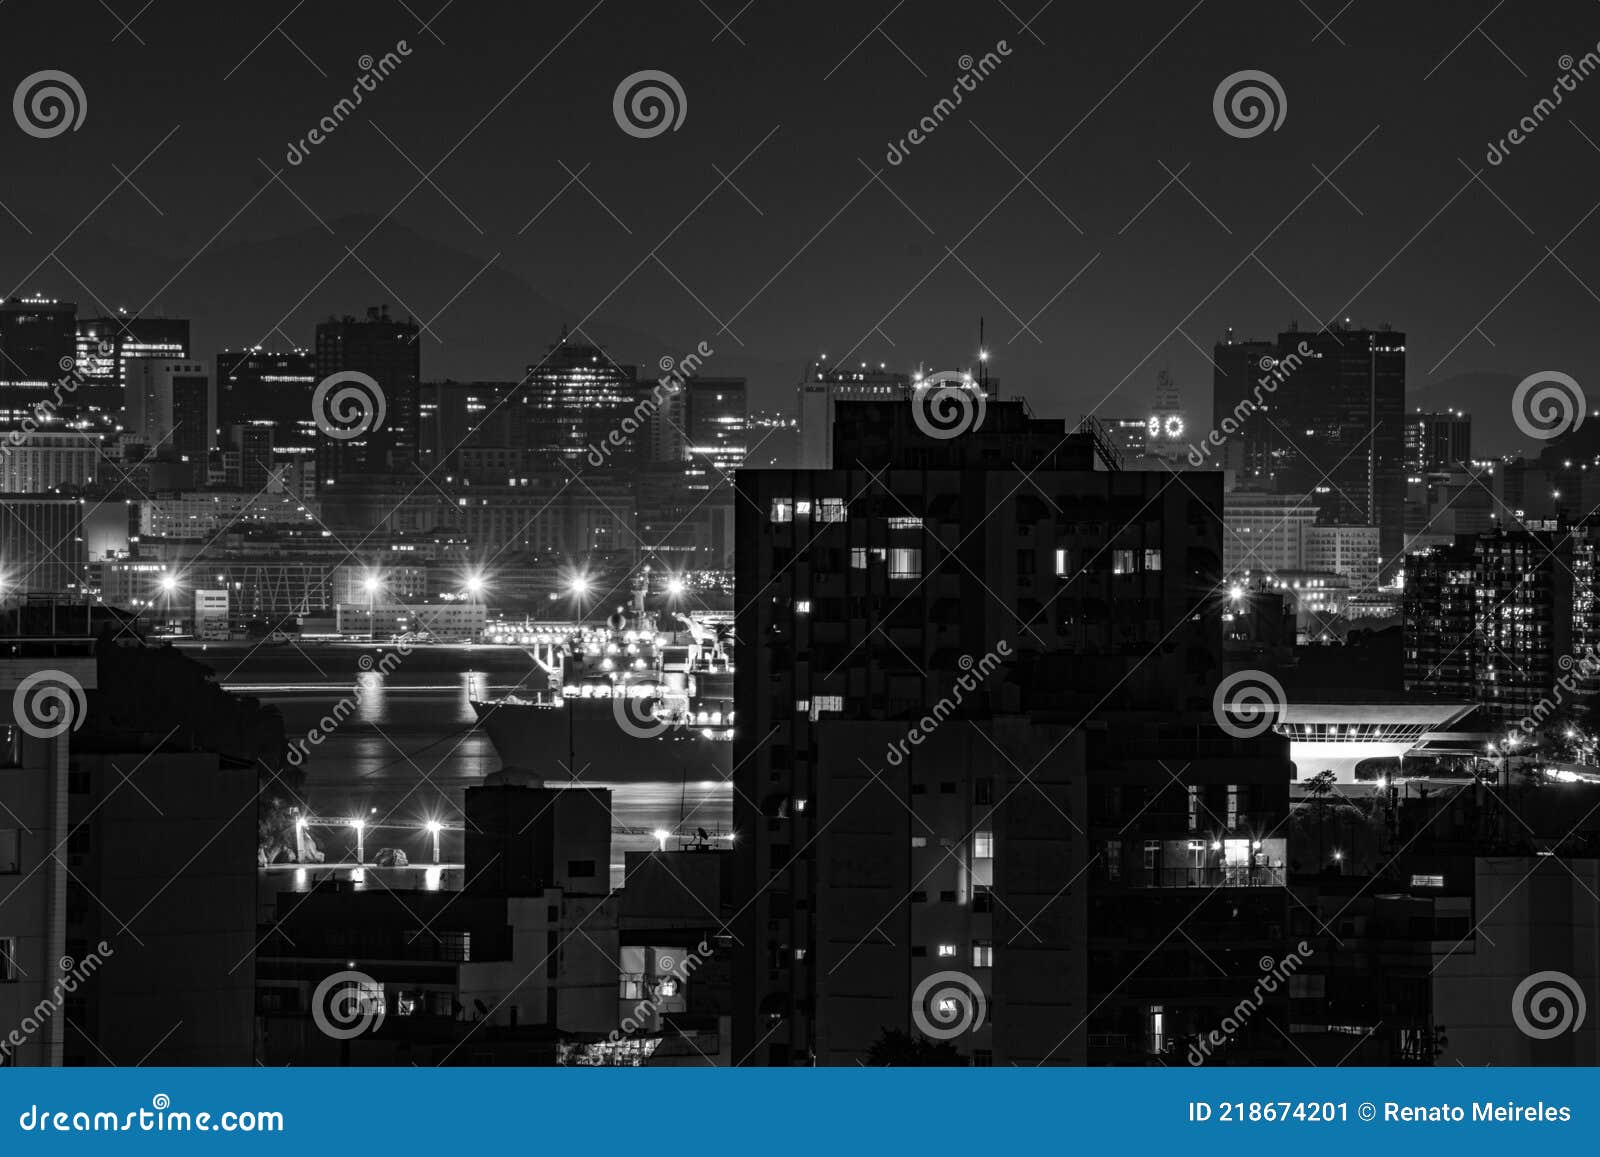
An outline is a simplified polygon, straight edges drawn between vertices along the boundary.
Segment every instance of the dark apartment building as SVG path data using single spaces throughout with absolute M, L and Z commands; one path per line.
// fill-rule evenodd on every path
M 1132 793 L 1096 813 L 1093 794 L 1132 754 L 1124 731 L 1096 740 L 1091 724 L 1112 710 L 1152 713 L 1133 722 L 1153 734 L 1157 715 L 1183 722 L 1162 753 L 1185 793 L 1199 746 L 1219 738 L 1209 708 L 1221 670 L 1221 475 L 1115 471 L 1094 433 L 1031 417 L 1021 402 L 989 402 L 981 426 L 946 440 L 919 431 L 910 401 L 838 402 L 831 469 L 739 472 L 735 508 L 739 589 L 735 822 L 740 835 L 737 935 L 748 958 L 735 979 L 734 1056 L 753 1064 L 855 1063 L 885 1030 L 924 1035 L 981 1009 L 980 1026 L 948 1035 L 958 1063 L 1083 1063 L 1090 1058 L 1096 989 L 1115 989 L 1116 953 L 1097 962 L 1085 917 L 1106 851 L 1088 825 L 1132 822 L 1142 804 Z M 1216 795 L 1201 857 L 1164 853 L 1157 870 L 1191 869 L 1262 898 L 1244 917 L 1264 940 L 1281 921 L 1281 878 L 1274 895 L 1261 826 L 1283 803 L 1290 768 L 1272 739 L 1237 767 L 1205 762 L 1197 788 Z M 1182 891 L 1160 874 L 1121 901 L 1124 918 Z M 1151 951 L 1170 930 L 1151 914 L 1126 950 Z M 1129 843 L 1125 890 L 1145 852 Z M 961 972 L 967 989 L 951 990 L 946 972 Z

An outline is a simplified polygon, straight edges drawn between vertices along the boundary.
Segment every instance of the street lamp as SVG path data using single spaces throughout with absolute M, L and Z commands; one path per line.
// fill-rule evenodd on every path
M 364 848 L 364 833 L 365 823 L 363 819 L 357 818 L 351 822 L 356 835 L 357 845 L 357 865 L 365 866 Z
M 432 835 L 433 864 L 441 863 L 441 852 L 440 848 L 442 824 L 436 820 L 429 820 L 426 825 L 427 831 Z
M 369 632 L 369 641 L 375 640 L 375 598 L 382 585 L 381 578 L 375 573 L 368 573 L 364 579 L 362 585 L 367 597 L 367 613 Z

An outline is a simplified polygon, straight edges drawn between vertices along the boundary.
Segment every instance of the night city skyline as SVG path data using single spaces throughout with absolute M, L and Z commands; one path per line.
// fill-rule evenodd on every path
M 1600 373 L 1600 6 L 1221 0 L 780 6 L 760 0 L 202 4 L 0 0 L 0 84 L 13 93 L 0 170 L 0 1069 L 588 1067 L 1178 1070 L 1194 1126 L 1272 1089 L 1211 1084 L 1220 1070 L 1354 1069 L 1454 1073 L 1600 1067 L 1600 428 L 1586 400 Z M 1316 1101 L 1313 1121 L 1408 1121 L 1358 1094 Z M 1578 1121 L 1553 1089 L 1474 1120 Z M 63 1128 L 37 1103 L 22 1130 Z

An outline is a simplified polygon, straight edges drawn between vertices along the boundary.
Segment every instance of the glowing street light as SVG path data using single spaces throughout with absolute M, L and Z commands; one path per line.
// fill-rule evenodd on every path
M 686 591 L 686 584 L 681 578 L 673 577 L 668 580 L 666 584 L 667 593 L 671 596 L 676 597 L 680 596 Z
M 357 845 L 357 862 L 360 866 L 365 864 L 364 847 L 364 830 L 366 825 L 364 819 L 358 818 L 351 821 L 356 835 Z
M 467 576 L 464 585 L 465 591 L 469 596 L 478 597 L 484 592 L 486 585 L 484 577 L 481 573 L 474 573 Z
M 658 842 L 660 851 L 665 852 L 667 843 L 671 836 L 671 832 L 663 828 L 658 828 L 652 833 Z
M 429 820 L 426 825 L 426 829 L 432 836 L 433 863 L 438 865 L 441 861 L 441 838 L 442 824 L 436 820 Z

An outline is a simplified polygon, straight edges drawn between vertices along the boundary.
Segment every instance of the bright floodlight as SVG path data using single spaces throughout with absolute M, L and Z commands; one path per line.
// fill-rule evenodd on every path
M 666 587 L 668 593 L 675 596 L 683 594 L 687 586 L 682 579 L 674 577 L 668 580 Z
M 585 576 L 577 576 L 571 582 L 570 586 L 571 592 L 575 595 L 582 595 L 588 593 L 591 584 L 589 579 Z
M 481 593 L 485 587 L 485 582 L 481 574 L 474 574 L 469 576 L 466 580 L 465 586 L 468 593 L 476 595 Z
M 671 836 L 671 832 L 666 829 L 656 829 L 653 833 L 660 846 L 660 850 L 665 851 L 667 842 Z
M 426 825 L 427 831 L 431 833 L 436 834 L 440 832 L 442 828 L 442 824 L 436 820 L 429 820 Z
M 375 592 L 380 588 L 381 584 L 380 579 L 374 575 L 368 575 L 363 582 L 363 586 L 366 592 L 370 594 Z
M 177 589 L 178 581 L 175 575 L 165 574 L 160 578 L 160 583 L 162 590 L 169 593 Z

